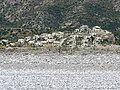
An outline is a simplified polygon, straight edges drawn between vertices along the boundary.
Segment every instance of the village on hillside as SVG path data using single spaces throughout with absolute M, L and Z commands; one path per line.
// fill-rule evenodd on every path
M 95 47 L 100 45 L 101 46 L 113 44 L 115 42 L 115 38 L 113 33 L 106 30 L 104 30 L 99 26 L 95 26 L 91 29 L 86 25 L 81 26 L 80 28 L 76 29 L 72 32 L 63 32 L 59 31 L 50 33 L 42 33 L 41 35 L 27 36 L 23 38 L 20 38 L 16 41 L 18 42 L 13 42 L 6 39 L 4 39 L 0 40 L 0 46 L 6 47 L 6 48 L 23 47 L 45 47 L 49 46 L 54 47 L 58 47 L 62 50 L 63 48 L 63 50 L 67 48 L 69 49 L 73 49 L 81 47 L 81 48 L 90 47 Z

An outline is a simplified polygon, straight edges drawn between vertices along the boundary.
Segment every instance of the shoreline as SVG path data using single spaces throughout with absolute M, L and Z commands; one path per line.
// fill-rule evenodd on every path
M 58 49 L 58 48 L 55 47 L 51 48 L 36 47 L 11 47 L 5 48 L 7 47 L 1 48 L 0 49 L 0 53 L 5 52 L 7 53 L 8 52 L 14 53 L 12 52 L 16 53 L 23 52 L 38 52 L 42 54 L 43 53 L 44 54 L 48 53 L 47 54 L 57 53 L 55 54 L 71 54 L 82 53 L 80 54 L 84 53 L 82 54 L 98 53 L 110 53 L 108 52 L 115 53 L 120 53 L 120 45 L 108 45 L 105 47 L 106 46 L 95 47 L 91 48 L 91 47 L 82 48 L 78 48 L 75 50 L 72 51 L 74 52 L 69 52 L 69 50 L 67 51 L 64 50 L 60 53 Z

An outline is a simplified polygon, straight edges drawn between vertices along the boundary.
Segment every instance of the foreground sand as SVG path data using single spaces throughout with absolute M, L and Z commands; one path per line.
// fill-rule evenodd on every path
M 72 54 L 62 54 L 50 52 L 43 52 L 38 50 L 38 51 L 29 50 L 25 51 L 24 50 L 20 51 L 1 51 L 0 54 L 0 90 L 120 90 L 120 53 L 119 53 L 112 51 L 108 51 L 110 52 L 96 50 L 96 51 L 91 50 L 87 51 L 89 50 L 78 51 Z

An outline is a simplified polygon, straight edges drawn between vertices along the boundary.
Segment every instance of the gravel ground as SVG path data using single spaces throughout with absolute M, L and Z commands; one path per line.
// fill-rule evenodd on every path
M 48 70 L 50 71 L 44 70 L 24 70 L 26 71 L 20 70 L 19 71 L 13 70 L 2 70 L 4 71 L 0 71 L 0 90 L 120 90 L 120 72 L 108 71 L 100 71 L 102 72 L 95 71 L 75 72 L 66 71 L 62 70 L 56 71 Z
M 110 51 L 109 52 L 103 51 L 84 51 L 80 51 L 70 55 L 71 54 L 62 54 L 49 52 L 43 53 L 40 51 L 34 51 L 30 50 L 32 51 L 8 51 L 0 52 L 0 90 L 120 90 L 120 53 L 118 53 Z
M 58 69 L 75 70 L 82 70 L 80 71 L 87 70 L 105 70 L 110 71 L 108 70 L 119 71 L 120 69 L 120 53 L 108 52 L 101 52 L 95 51 L 97 52 L 90 52 L 90 53 L 83 51 L 85 52 L 77 52 L 73 54 L 69 55 L 69 54 L 49 53 L 42 53 L 38 51 L 26 51 L 22 52 L 1 52 L 0 55 L 0 68 L 3 69 L 11 69 L 9 68 L 16 69 L 42 69 L 40 70 L 46 69 L 46 70 L 50 69 L 54 70 Z

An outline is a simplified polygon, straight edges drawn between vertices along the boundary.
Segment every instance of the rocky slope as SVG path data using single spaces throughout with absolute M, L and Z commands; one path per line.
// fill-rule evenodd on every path
M 66 28 L 69 26 L 73 28 L 74 27 L 78 27 L 83 24 L 88 24 L 86 25 L 93 26 L 97 25 L 101 26 L 106 29 L 113 30 L 118 28 L 120 24 L 120 1 L 118 0 L 1 0 L 0 3 L 0 27 L 4 28 L 6 27 L 33 28 L 41 29 L 42 27 L 45 31 L 46 27 L 47 29 L 52 28 L 57 29 L 61 27 L 65 27 Z

